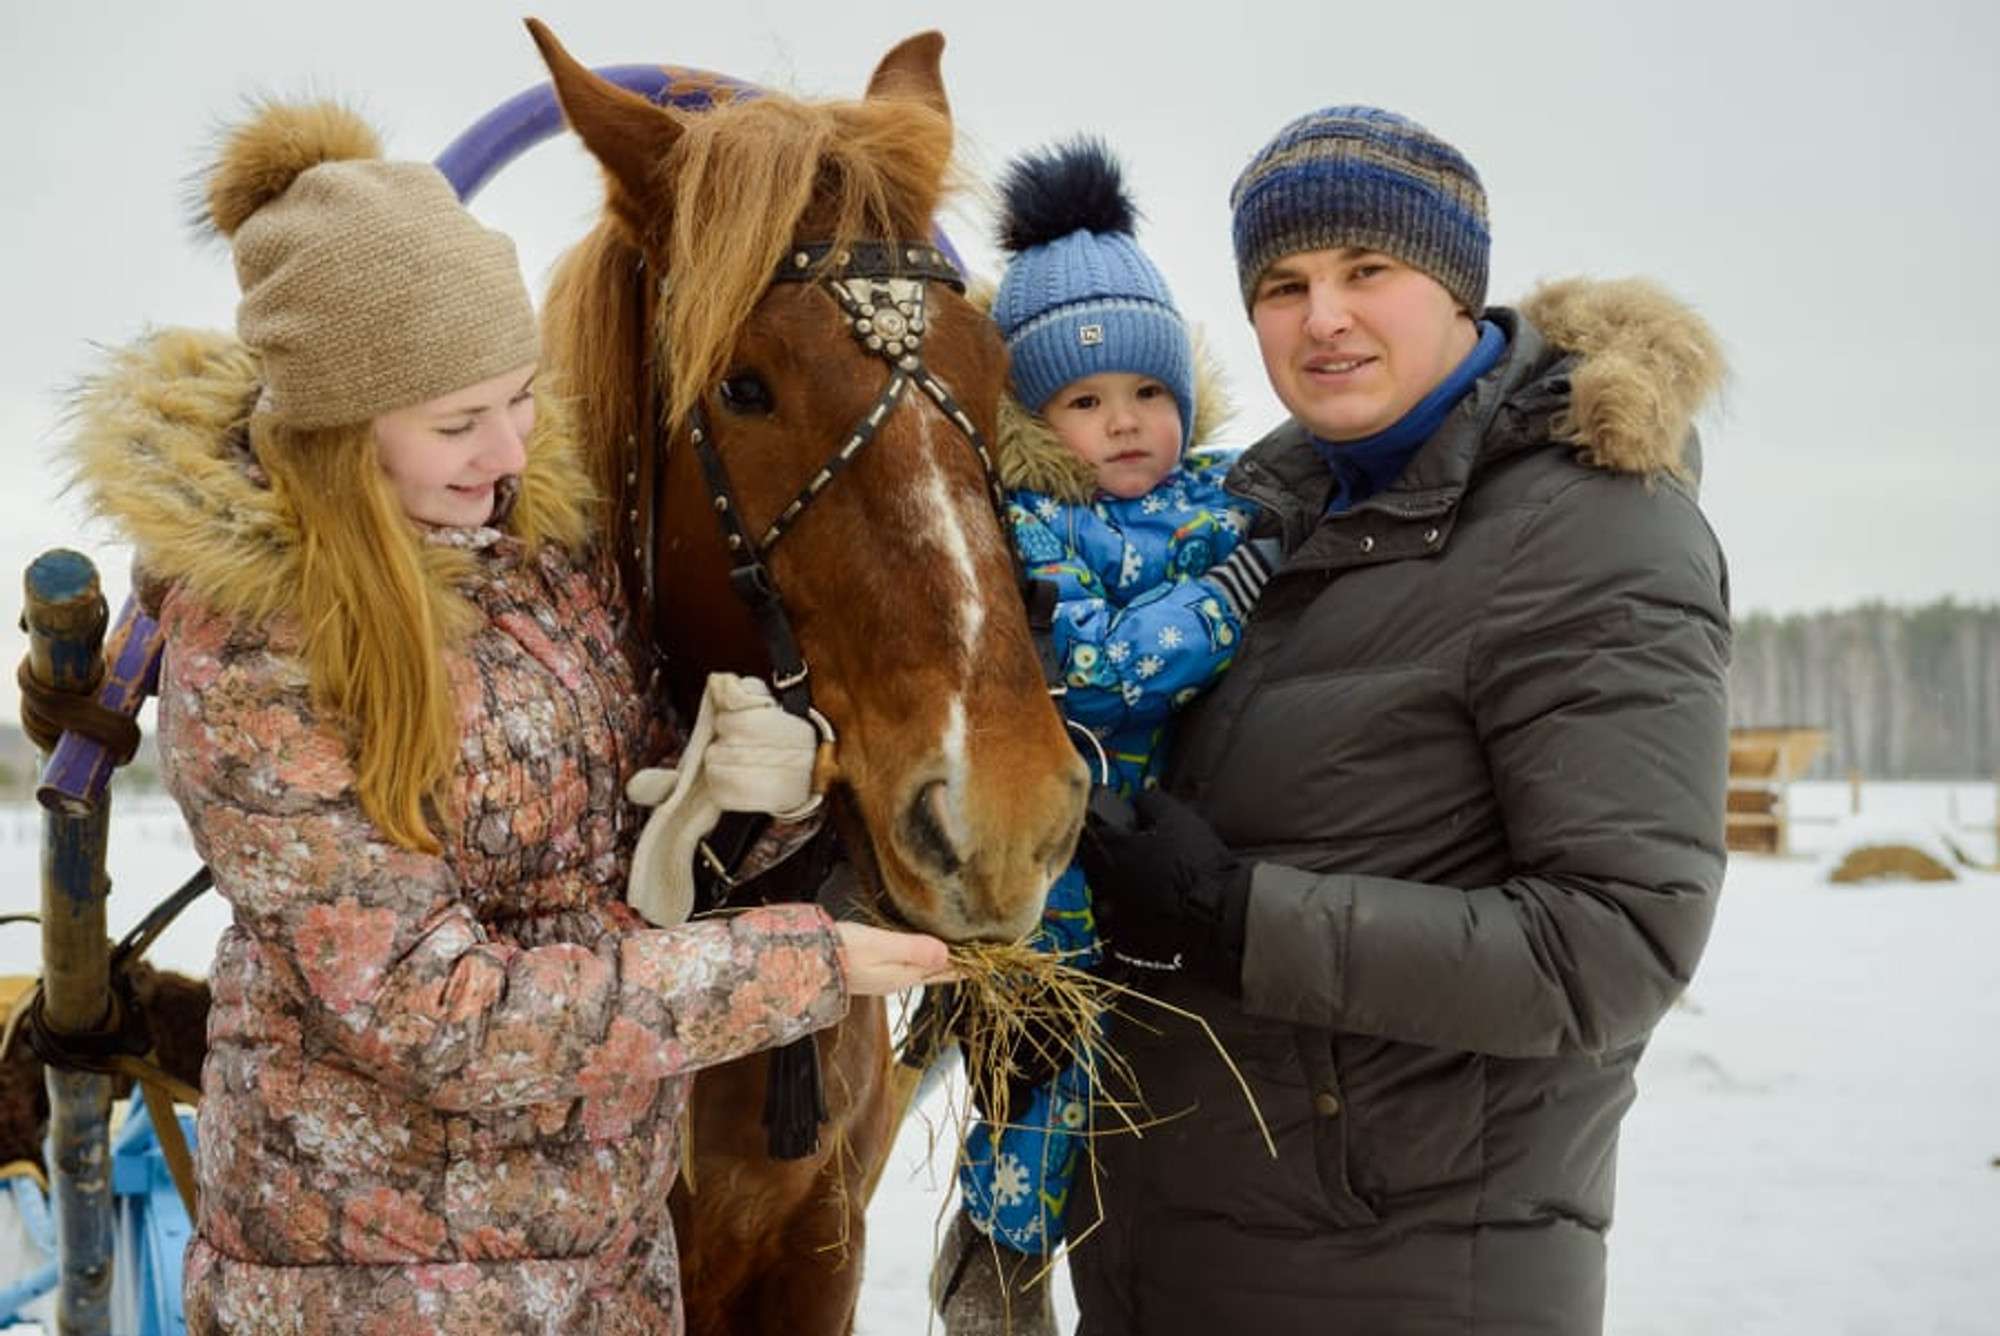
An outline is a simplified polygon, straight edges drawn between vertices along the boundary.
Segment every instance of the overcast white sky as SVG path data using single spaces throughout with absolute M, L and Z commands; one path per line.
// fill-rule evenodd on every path
M 344 0 L 299 9 L 262 0 L 177 0 L 172 5 L 9 3 L 0 17 L 5 128 L 0 134 L 0 569 L 16 573 L 50 546 L 77 546 L 99 560 L 115 607 L 123 600 L 126 553 L 58 496 L 53 457 L 63 391 L 91 361 L 91 344 L 125 341 L 150 325 L 230 326 L 236 292 L 226 253 L 194 243 L 184 221 L 186 181 L 205 164 L 214 128 L 254 93 L 342 95 L 380 127 L 393 157 L 431 158 L 483 112 L 545 76 L 519 18 L 537 12 L 584 62 L 687 64 L 807 95 L 854 95 L 890 44 L 926 26 L 946 32 L 945 72 L 967 165 L 988 180 L 1012 153 L 1085 129 L 1103 134 L 1125 158 L 1147 245 L 1227 366 L 1240 411 L 1229 437 L 1246 443 L 1277 418 L 1234 289 L 1225 194 L 1239 166 L 1285 120 L 1331 102 L 1371 102 L 1410 114 L 1462 148 L 1486 178 L 1494 233 L 1493 300 L 1508 302 L 1545 277 L 1650 274 L 1703 310 L 1727 343 L 1735 376 L 1723 410 L 1707 419 L 1705 503 L 1731 557 L 1738 611 L 1800 612 L 1864 601 L 2000 601 L 2000 471 L 1986 380 L 2000 361 L 2000 264 L 1993 236 L 2000 205 L 2000 9 L 1984 0 L 1648 2 L 1565 0 L 1340 6 L 1289 0 L 1185 6 L 1149 0 L 1008 0 L 986 4 L 748 0 L 696 3 L 552 0 L 518 9 L 472 0 Z M 517 236 L 532 288 L 596 214 L 600 188 L 579 147 L 559 138 L 506 169 L 475 203 L 483 217 Z M 964 205 L 944 225 L 975 267 L 994 272 L 983 206 Z

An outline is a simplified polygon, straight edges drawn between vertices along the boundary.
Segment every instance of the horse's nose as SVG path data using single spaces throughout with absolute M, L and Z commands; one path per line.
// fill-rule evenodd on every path
M 1088 802 L 1091 781 L 1088 770 L 1080 763 L 1067 778 L 1068 807 L 1071 814 L 1067 824 L 1055 828 L 1052 838 L 1038 853 L 1051 882 L 1062 872 L 1073 857 L 1081 834 Z
M 907 854 L 923 873 L 938 880 L 954 877 L 963 869 L 965 859 L 960 849 L 960 841 L 952 834 L 951 791 L 946 781 L 938 778 L 921 786 L 902 815 L 903 844 Z
M 953 939 L 1016 940 L 1032 930 L 1047 890 L 1071 859 L 1080 830 L 1088 788 L 1088 771 L 1080 761 L 1014 787 L 998 802 L 992 785 L 972 785 L 947 777 L 932 778 L 915 788 L 897 818 L 894 844 L 908 873 L 921 883 L 934 909 L 927 925 Z

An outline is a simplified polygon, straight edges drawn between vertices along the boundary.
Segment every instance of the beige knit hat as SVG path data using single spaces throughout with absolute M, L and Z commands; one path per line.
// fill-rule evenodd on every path
M 270 405 L 290 427 L 306 429 L 361 423 L 387 411 L 430 400 L 538 360 L 536 320 L 512 242 L 468 214 L 443 176 L 426 163 L 384 161 L 374 132 L 349 110 L 330 103 L 268 104 L 225 136 L 222 152 L 208 179 L 208 211 L 215 228 L 232 242 L 242 296 L 236 317 L 239 338 L 261 356 Z

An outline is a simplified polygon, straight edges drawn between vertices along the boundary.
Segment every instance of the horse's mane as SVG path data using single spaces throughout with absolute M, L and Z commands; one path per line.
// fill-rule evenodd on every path
M 704 390 L 722 378 L 742 326 L 792 244 L 805 240 L 845 244 L 862 238 L 925 239 L 947 182 L 953 135 L 948 115 L 924 102 L 897 97 L 814 104 L 762 93 L 681 117 L 683 126 L 669 153 L 671 196 L 642 239 L 611 212 L 562 259 L 551 282 L 544 319 L 551 355 L 603 497 L 623 495 L 622 452 L 612 447 L 628 433 L 649 397 L 639 379 L 640 244 L 666 259 L 653 346 L 667 351 L 662 381 L 667 422 L 681 422 Z

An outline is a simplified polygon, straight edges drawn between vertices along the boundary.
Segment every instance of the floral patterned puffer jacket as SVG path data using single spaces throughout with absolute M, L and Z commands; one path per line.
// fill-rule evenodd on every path
M 190 1331 L 419 1332 L 678 1332 L 678 1268 L 666 1203 L 678 1166 L 680 1119 L 692 1071 L 800 1036 L 839 1020 L 848 1004 L 830 920 L 814 906 L 779 907 L 669 930 L 649 930 L 621 901 L 635 823 L 622 793 L 626 777 L 665 741 L 621 651 L 605 573 L 561 548 L 491 528 L 436 534 L 463 552 L 473 573 L 456 587 L 484 619 L 468 644 L 447 658 L 462 718 L 461 826 L 435 857 L 390 845 L 359 808 L 343 733 L 314 711 L 288 620 L 241 617 L 298 569 L 283 517 L 243 450 L 240 425 L 258 378 L 253 357 L 222 335 L 169 331 L 116 354 L 78 401 L 77 479 L 98 510 L 117 521 L 164 592 L 158 736 L 163 771 L 234 919 L 218 946 L 197 1147 L 202 1206 L 186 1272 Z M 581 502 L 583 479 L 559 431 L 538 429 L 515 515 Z

